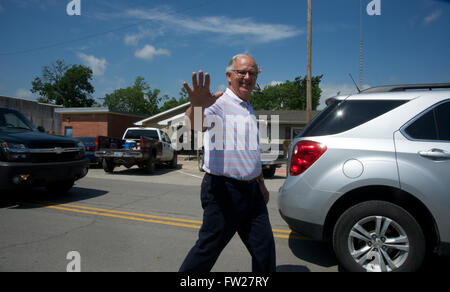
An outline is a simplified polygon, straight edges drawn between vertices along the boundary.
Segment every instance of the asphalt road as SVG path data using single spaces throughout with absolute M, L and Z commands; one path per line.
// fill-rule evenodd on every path
M 50 196 L 43 188 L 19 194 L 2 194 L 0 205 L 0 271 L 66 271 L 68 267 L 74 270 L 74 263 L 82 271 L 177 271 L 185 256 L 196 240 L 202 217 L 202 210 L 200 204 L 200 184 L 203 174 L 196 170 L 194 161 L 181 161 L 178 169 L 159 168 L 154 175 L 145 175 L 138 168 L 124 169 L 117 169 L 114 174 L 105 174 L 102 169 L 90 169 L 88 176 L 77 182 L 74 188 L 65 196 Z M 284 174 L 278 174 L 275 178 L 265 181 L 272 196 L 268 207 L 276 244 L 278 271 L 338 271 L 337 263 L 330 247 L 323 243 L 311 241 L 291 232 L 280 216 L 277 209 L 277 193 L 284 180 Z M 212 271 L 220 272 L 251 272 L 251 258 L 238 236 L 235 236 L 223 252 Z
M 102 169 L 90 169 L 88 176 L 77 182 L 74 188 L 65 196 L 50 196 L 43 188 L 19 194 L 0 194 L 0 271 L 64 271 L 70 270 L 91 271 L 139 271 L 170 272 L 177 271 L 185 256 L 196 240 L 202 217 L 200 202 L 200 184 L 203 174 L 198 171 L 194 161 L 181 161 L 178 169 L 159 168 L 154 175 L 145 175 L 138 169 L 117 169 L 114 174 L 105 174 Z M 278 190 L 284 180 L 284 174 L 280 173 L 265 182 L 272 195 L 268 207 L 276 243 L 277 261 L 277 271 L 294 272 L 329 272 L 340 271 L 330 245 L 310 240 L 291 232 L 278 213 L 277 206 Z M 235 236 L 220 256 L 212 271 L 219 272 L 251 272 L 251 258 L 238 236 Z M 437 258 L 425 270 L 440 270 L 450 263 L 449 258 Z

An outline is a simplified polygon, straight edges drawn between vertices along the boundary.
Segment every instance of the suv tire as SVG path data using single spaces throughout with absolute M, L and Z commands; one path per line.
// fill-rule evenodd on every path
M 333 237 L 333 248 L 340 263 L 345 270 L 352 271 L 384 271 L 405 272 L 418 270 L 424 260 L 426 245 L 425 238 L 422 229 L 412 215 L 398 205 L 384 201 L 367 201 L 358 204 L 345 211 L 338 220 L 334 228 Z

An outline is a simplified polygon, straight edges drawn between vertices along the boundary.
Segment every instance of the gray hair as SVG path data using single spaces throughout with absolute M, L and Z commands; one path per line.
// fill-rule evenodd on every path
M 254 61 L 254 59 L 251 55 L 247 54 L 236 54 L 238 55 L 233 56 L 229 62 L 226 68 L 226 73 L 232 73 L 234 65 L 234 64 L 239 58 L 244 57 L 249 57 L 253 59 Z M 258 66 L 255 60 L 256 68 L 258 71 Z

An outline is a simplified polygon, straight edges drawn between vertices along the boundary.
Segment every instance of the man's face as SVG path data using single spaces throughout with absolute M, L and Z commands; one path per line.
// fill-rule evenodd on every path
M 233 68 L 233 72 L 227 72 L 226 74 L 229 85 L 228 87 L 240 98 L 246 101 L 250 98 L 251 93 L 254 88 L 256 84 L 257 76 L 258 71 L 256 63 L 251 57 L 246 56 L 242 56 L 235 61 Z

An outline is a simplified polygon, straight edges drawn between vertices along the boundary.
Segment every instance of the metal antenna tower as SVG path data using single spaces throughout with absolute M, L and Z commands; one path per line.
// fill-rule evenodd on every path
M 363 34 L 362 25 L 363 11 L 362 0 L 360 0 L 360 62 L 359 67 L 360 65 L 359 72 L 359 88 L 362 89 L 363 81 Z

